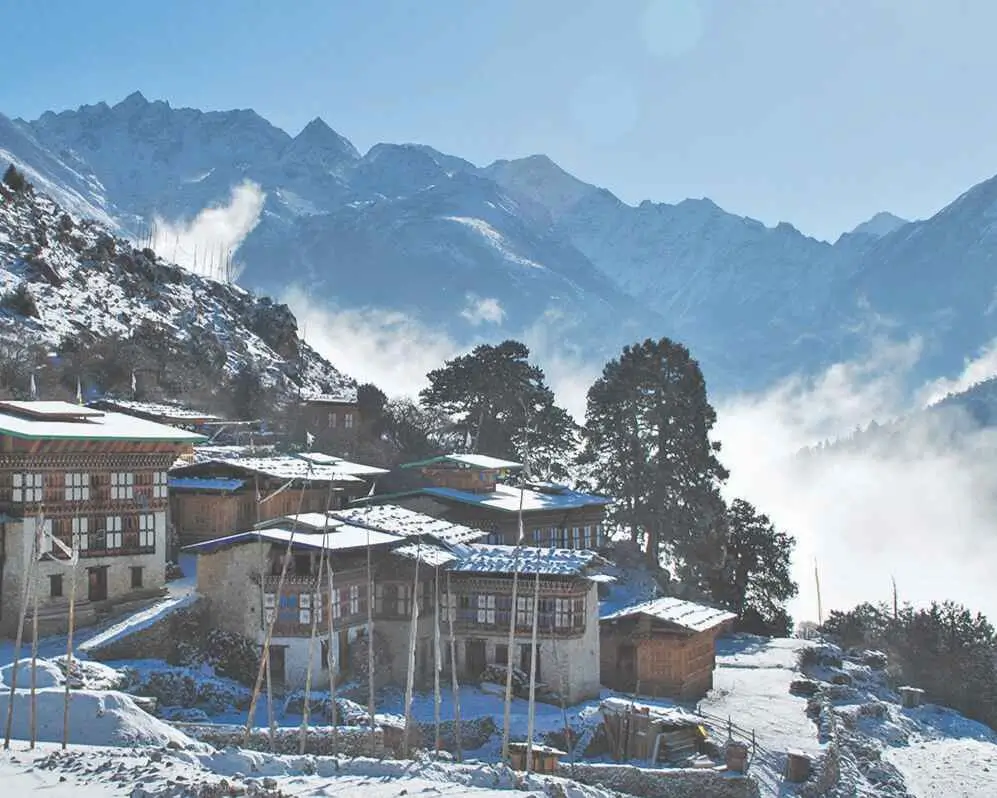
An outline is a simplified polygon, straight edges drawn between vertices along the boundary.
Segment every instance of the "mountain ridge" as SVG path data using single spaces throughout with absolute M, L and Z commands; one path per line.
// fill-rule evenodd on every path
M 813 374 L 835 362 L 861 356 L 868 345 L 868 320 L 879 318 L 892 337 L 925 339 L 926 358 L 915 378 L 951 375 L 968 355 L 997 335 L 997 323 L 977 300 L 994 295 L 987 248 L 973 245 L 984 237 L 989 207 L 959 199 L 931 219 L 907 223 L 882 213 L 831 243 L 810 238 L 785 221 L 774 226 L 727 212 L 708 199 L 627 204 L 606 189 L 580 181 L 543 154 L 480 166 L 421 144 L 376 144 L 363 154 L 320 118 L 292 137 L 252 111 L 177 109 L 135 93 L 112 107 L 105 103 L 0 125 L 0 158 L 22 162 L 84 211 L 91 209 L 132 234 L 156 214 L 167 219 L 190 219 L 247 179 L 258 183 L 266 194 L 263 216 L 238 251 L 246 267 L 239 280 L 255 290 L 280 294 L 293 274 L 330 310 L 365 307 L 399 311 L 465 345 L 483 334 L 461 314 L 469 295 L 495 299 L 507 313 L 487 329 L 499 337 L 540 327 L 570 350 L 605 360 L 635 338 L 669 336 L 685 342 L 701 362 L 711 388 L 721 394 L 762 389 L 791 375 Z M 962 270 L 973 290 L 960 292 L 945 284 L 953 268 Z M 908 240 L 929 234 L 926 246 L 912 250 Z

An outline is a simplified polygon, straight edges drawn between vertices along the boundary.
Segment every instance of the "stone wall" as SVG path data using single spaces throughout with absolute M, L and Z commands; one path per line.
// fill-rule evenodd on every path
M 715 770 L 679 769 L 670 770 L 647 769 L 626 765 L 592 764 L 578 764 L 572 765 L 561 763 L 556 774 L 592 786 L 599 786 L 643 798 L 700 798 L 705 795 L 714 798 L 760 798 L 758 785 L 752 777 Z
M 371 756 L 371 735 L 366 727 L 338 727 L 333 735 L 333 727 L 310 727 L 306 734 L 306 754 L 317 755 L 332 755 L 337 748 L 339 753 L 346 756 Z M 232 746 L 261 751 L 270 751 L 269 732 L 265 729 L 254 729 L 244 744 L 244 731 L 242 727 L 226 725 L 173 723 L 176 727 L 191 737 L 221 749 Z M 280 754 L 298 754 L 300 733 L 298 728 L 281 728 L 276 730 L 274 738 L 274 751 Z M 389 758 L 398 754 L 386 743 L 384 730 L 378 727 L 374 732 L 374 757 Z
M 196 597 L 192 602 L 165 611 L 160 617 L 150 624 L 138 630 L 115 639 L 106 644 L 86 647 L 86 653 L 92 659 L 99 661 L 110 661 L 140 659 L 170 659 L 176 650 L 180 634 L 181 613 L 197 613 L 203 600 Z

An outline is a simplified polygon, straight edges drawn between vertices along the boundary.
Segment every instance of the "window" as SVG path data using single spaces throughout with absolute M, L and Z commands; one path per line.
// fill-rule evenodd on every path
M 349 614 L 354 615 L 359 614 L 360 610 L 360 589 L 358 585 L 353 585 L 349 587 Z
M 412 588 L 408 585 L 402 585 L 397 587 L 397 596 L 396 611 L 399 616 L 404 617 L 410 617 L 412 610 L 411 602 L 412 600 Z
M 130 499 L 134 497 L 134 473 L 122 473 L 116 472 L 111 474 L 111 500 L 117 500 Z
M 44 485 L 42 473 L 14 473 L 13 480 L 12 502 L 25 503 L 39 502 L 43 500 L 43 489 Z
M 167 472 L 155 472 L 153 475 L 153 498 L 162 499 L 167 498 L 168 494 Z
M 121 548 L 123 540 L 122 525 L 122 520 L 121 516 L 108 516 L 105 522 L 105 549 L 109 550 Z
M 532 617 L 533 601 L 531 597 L 517 596 L 517 604 L 516 625 L 521 627 L 526 626 L 532 627 Z
M 354 416 L 352 412 L 348 412 L 344 414 L 344 429 L 352 429 L 354 425 Z
M 572 621 L 573 611 L 573 600 L 559 598 L 555 600 L 555 627 L 559 629 L 569 628 L 573 625 Z
M 80 518 L 72 518 L 71 527 L 74 546 L 83 552 L 89 548 L 89 519 L 85 517 Z
M 576 598 L 573 601 L 574 603 L 572 620 L 573 626 L 576 630 L 584 629 L 586 622 L 586 607 L 584 598 Z
M 508 648 L 507 644 L 496 644 L 495 649 L 495 664 L 502 665 L 508 665 Z
M 130 568 L 131 578 L 131 589 L 138 589 L 143 587 L 143 574 L 144 568 L 140 566 L 135 566 Z
M 477 623 L 481 624 L 494 625 L 496 622 L 496 595 L 477 595 Z
M 155 548 L 155 532 L 154 515 L 150 514 L 142 514 L 138 516 L 138 539 L 140 548 Z
M 90 499 L 90 475 L 83 473 L 65 473 L 65 501 L 82 501 Z
M 602 524 L 598 524 L 595 528 L 595 546 L 598 548 L 602 546 L 604 542 L 604 527 Z
M 583 529 L 584 549 L 590 549 L 593 547 L 592 534 L 592 526 L 586 525 Z
M 543 528 L 534 528 L 532 531 L 533 540 L 535 545 L 541 546 L 543 541 Z
M 50 597 L 54 598 L 63 597 L 63 577 L 60 573 L 55 575 L 50 575 L 49 579 L 50 585 Z
M 328 428 L 336 428 L 337 424 L 337 417 L 335 412 L 330 412 L 328 415 Z
M 583 549 L 582 532 L 581 528 L 576 526 L 572 528 L 572 548 L 577 549 Z

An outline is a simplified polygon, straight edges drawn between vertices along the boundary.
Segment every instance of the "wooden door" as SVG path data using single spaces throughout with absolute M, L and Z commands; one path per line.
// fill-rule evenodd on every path
M 90 601 L 95 602 L 103 601 L 108 598 L 107 589 L 107 566 L 102 566 L 98 567 L 93 567 L 88 569 L 88 597 Z
M 346 677 L 350 672 L 350 662 L 351 664 L 349 634 L 348 630 L 345 629 L 338 632 L 338 659 L 336 665 L 338 671 L 337 675 L 340 679 Z
M 636 689 L 637 674 L 637 664 L 636 649 L 633 644 L 625 643 L 620 645 L 617 650 L 617 661 L 616 668 L 618 684 L 617 689 L 628 691 L 632 691 Z
M 472 680 L 478 680 L 487 666 L 485 640 L 469 640 L 465 642 L 465 677 Z
M 284 646 L 269 646 L 269 665 L 271 673 L 271 682 L 274 689 L 278 690 L 282 690 L 286 679 L 285 658 L 285 654 L 286 650 Z
M 531 664 L 533 648 L 531 643 L 520 645 L 520 668 L 529 679 L 531 672 Z M 540 651 L 539 640 L 536 647 L 537 658 L 535 678 L 536 682 L 541 682 Z

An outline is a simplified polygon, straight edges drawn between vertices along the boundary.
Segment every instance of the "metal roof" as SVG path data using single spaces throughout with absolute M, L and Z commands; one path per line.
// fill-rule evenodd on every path
M 245 485 L 245 480 L 220 478 L 200 477 L 168 477 L 168 485 L 169 489 L 187 490 L 226 491 L 236 491 Z
M 449 454 L 401 465 L 400 468 L 418 468 L 440 464 L 451 464 L 475 469 L 490 470 L 514 470 L 522 468 L 522 464 L 485 455 L 473 454 L 456 454 Z
M 133 412 L 154 416 L 163 421 L 170 420 L 189 423 L 197 421 L 223 421 L 220 416 L 210 413 L 194 410 L 177 404 L 146 402 L 141 401 L 106 397 L 90 402 L 91 406 L 103 405 L 108 407 L 117 409 L 126 414 Z
M 644 615 L 673 624 L 681 628 L 696 632 L 706 631 L 737 617 L 734 613 L 724 610 L 672 597 L 663 597 L 631 606 L 611 613 L 600 619 L 606 621 Z
M 0 433 L 19 438 L 37 440 L 51 439 L 74 440 L 114 440 L 152 442 L 197 443 L 207 440 L 204 436 L 123 413 L 105 412 L 64 402 L 2 401 L 0 405 Z
M 334 466 L 315 464 L 294 456 L 286 455 L 276 455 L 267 457 L 225 457 L 201 461 L 182 467 L 174 468 L 172 473 L 179 475 L 192 472 L 195 474 L 208 464 L 223 468 L 263 475 L 283 480 L 294 479 L 315 482 L 343 482 L 362 483 L 363 479 L 344 472 Z
M 458 544 L 476 541 L 487 537 L 489 531 L 469 527 L 392 504 L 371 505 L 331 511 L 332 516 L 344 522 L 362 526 L 367 526 L 385 532 L 407 536 L 415 536 L 424 535 L 433 537 L 447 544 Z
M 353 476 L 382 475 L 390 473 L 388 469 L 352 462 L 336 456 L 318 452 L 303 452 L 296 455 L 298 457 L 314 464 L 331 466 Z
M 451 568 L 456 573 L 478 573 L 511 574 L 515 572 L 522 574 L 556 576 L 581 576 L 588 567 L 598 561 L 597 553 L 586 550 L 570 549 L 543 549 L 527 546 L 485 545 L 463 546 L 459 557 Z
M 325 534 L 309 533 L 302 529 L 278 528 L 262 529 L 243 532 L 187 546 L 183 550 L 201 554 L 207 554 L 229 546 L 261 541 L 287 544 L 293 535 L 292 546 L 316 550 L 338 551 L 390 545 L 404 539 L 398 536 L 391 535 L 347 525 L 343 525 Z
M 440 499 L 468 504 L 507 513 L 518 513 L 522 501 L 522 512 L 560 511 L 591 506 L 605 506 L 612 502 L 610 498 L 568 490 L 557 492 L 549 492 L 498 484 L 493 491 L 477 493 L 449 488 L 435 487 L 422 488 L 420 492 Z

